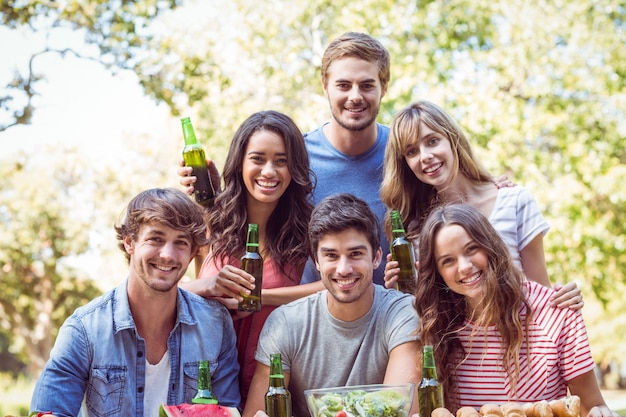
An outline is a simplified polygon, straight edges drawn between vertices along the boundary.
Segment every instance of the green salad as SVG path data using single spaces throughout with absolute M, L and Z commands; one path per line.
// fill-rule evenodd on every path
M 408 398 L 397 392 L 392 390 L 384 390 L 371 392 L 367 392 L 360 390 L 356 390 L 343 394 L 326 394 L 314 400 L 317 412 L 316 417 L 407 417 L 409 407 Z

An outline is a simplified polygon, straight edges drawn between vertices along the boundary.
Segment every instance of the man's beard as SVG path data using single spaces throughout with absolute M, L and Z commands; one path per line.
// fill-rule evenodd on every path
M 347 130 L 356 132 L 365 130 L 375 122 L 375 117 L 370 119 L 356 121 L 349 124 L 341 120 L 341 118 L 336 115 L 335 112 L 332 112 L 332 115 L 336 122 L 343 128 Z

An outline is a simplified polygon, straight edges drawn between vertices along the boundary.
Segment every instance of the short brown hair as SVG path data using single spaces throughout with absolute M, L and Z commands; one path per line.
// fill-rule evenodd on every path
M 353 57 L 361 59 L 365 61 L 378 63 L 378 76 L 381 83 L 383 93 L 387 91 L 388 84 L 390 79 L 390 58 L 388 50 L 378 41 L 367 34 L 355 32 L 347 32 L 337 38 L 331 42 L 325 51 L 322 60 L 321 72 L 323 85 L 327 86 L 328 76 L 328 70 L 331 64 L 336 60 L 348 57 Z
M 317 250 L 320 242 L 325 236 L 340 233 L 346 230 L 353 229 L 365 235 L 372 248 L 372 254 L 375 255 L 380 246 L 380 228 L 378 219 L 366 202 L 351 194 L 347 193 L 341 193 L 329 196 L 320 201 L 314 209 L 310 219 L 308 232 L 313 258 L 317 261 Z
M 173 229 L 187 233 L 192 241 L 192 252 L 198 248 L 207 244 L 207 228 L 203 216 L 203 209 L 180 190 L 169 188 L 153 188 L 140 193 L 130 201 L 121 221 L 114 226 L 118 241 L 118 246 L 125 254 L 127 261 L 130 261 L 130 256 L 126 251 L 123 240 L 126 236 L 136 240 L 142 226 L 152 222 L 157 222 Z

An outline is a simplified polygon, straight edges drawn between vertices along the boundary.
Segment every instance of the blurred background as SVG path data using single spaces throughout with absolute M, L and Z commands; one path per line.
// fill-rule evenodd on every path
M 379 39 L 392 53 L 392 78 L 378 120 L 388 125 L 396 112 L 416 99 L 428 99 L 444 107 L 461 123 L 486 167 L 495 175 L 504 174 L 533 193 L 552 228 L 544 239 L 548 269 L 554 283 L 576 281 L 585 295 L 584 313 L 600 382 L 610 403 L 626 412 L 626 310 L 626 146 L 626 1 L 620 0 L 547 1 L 543 0 L 359 0 L 267 0 L 262 2 L 249 0 L 2 0 L 0 7 L 0 319 L 0 405 L 0 414 L 27 414 L 33 382 L 44 365 L 60 324 L 74 309 L 126 278 L 126 263 L 116 247 L 113 225 L 129 199 L 146 187 L 179 187 L 176 170 L 183 145 L 180 117 L 190 116 L 200 140 L 221 169 L 234 129 L 253 112 L 270 108 L 290 114 L 304 132 L 330 118 L 320 83 L 320 58 L 329 41 L 347 31 L 363 31 Z

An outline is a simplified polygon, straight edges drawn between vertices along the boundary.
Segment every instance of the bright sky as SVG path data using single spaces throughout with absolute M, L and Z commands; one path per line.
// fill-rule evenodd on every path
M 17 126 L 0 133 L 0 157 L 8 156 L 14 151 L 27 149 L 30 144 L 53 143 L 77 144 L 88 140 L 90 147 L 110 152 L 116 150 L 128 134 L 163 131 L 166 125 L 173 122 L 165 105 L 158 106 L 150 99 L 144 96 L 134 74 L 126 71 L 114 76 L 100 64 L 68 54 L 64 57 L 51 53 L 38 56 L 34 62 L 34 70 L 45 76 L 46 80 L 38 83 L 36 90 L 40 95 L 36 99 L 36 111 L 31 126 Z M 46 40 L 43 33 L 28 34 L 0 27 L 0 86 L 4 86 L 12 77 L 17 67 L 24 73 L 31 53 L 44 49 L 46 45 L 60 49 L 70 46 L 84 53 L 94 50 L 84 44 L 81 33 L 65 31 L 57 31 Z M 0 121 L 7 123 L 6 114 L 0 114 Z
M 114 158 L 124 151 L 124 142 L 132 138 L 143 140 L 147 137 L 159 138 L 171 135 L 173 126 L 179 129 L 179 121 L 169 115 L 169 111 L 165 105 L 156 105 L 154 101 L 144 96 L 134 73 L 126 71 L 114 76 L 103 66 L 90 60 L 80 59 L 70 54 L 62 57 L 54 52 L 38 56 L 34 62 L 34 71 L 46 77 L 35 87 L 39 95 L 35 100 L 36 111 L 31 125 L 14 126 L 0 133 L 0 159 L 13 158 L 37 145 L 48 144 L 79 145 L 88 149 L 90 155 L 100 158 Z M 0 89 L 12 79 L 15 70 L 19 68 L 24 76 L 31 54 L 42 50 L 47 46 L 61 49 L 72 47 L 84 54 L 90 52 L 90 47 L 84 44 L 80 32 L 58 31 L 47 39 L 40 33 L 32 34 L 22 33 L 0 26 Z M 102 271 L 99 253 L 82 256 L 75 266 L 85 265 L 85 271 Z M 119 274 L 111 274 L 111 280 L 117 282 L 127 268 L 120 254 L 118 261 L 123 268 Z M 4 124 L 8 123 L 7 115 L 0 112 L 0 120 Z M 180 150 L 183 145 L 182 132 L 180 132 Z M 0 90 L 0 95 L 4 95 L 6 91 Z M 106 266 L 114 268 L 118 264 Z M 104 239 L 95 235 L 95 239 Z M 110 231 L 106 238 L 110 239 Z

